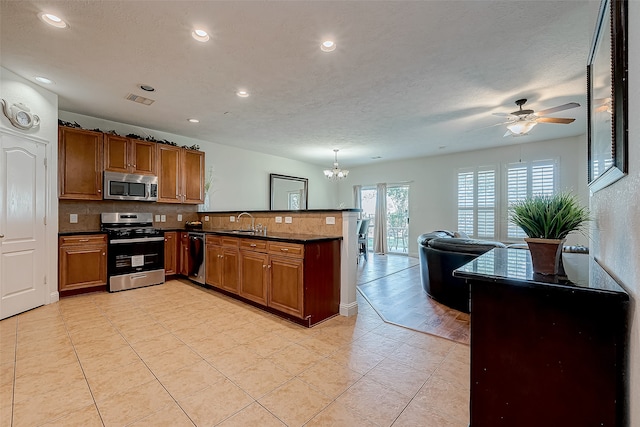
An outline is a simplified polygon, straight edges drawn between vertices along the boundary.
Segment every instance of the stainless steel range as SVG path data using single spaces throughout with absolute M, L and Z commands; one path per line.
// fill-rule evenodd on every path
M 108 239 L 108 258 L 107 262 L 108 288 L 110 292 L 118 291 L 164 283 L 164 233 L 160 230 L 153 227 L 153 213 L 101 213 L 101 229 L 107 233 Z

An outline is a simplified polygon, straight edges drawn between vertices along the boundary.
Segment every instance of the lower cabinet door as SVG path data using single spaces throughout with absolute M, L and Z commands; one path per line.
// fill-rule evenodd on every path
M 222 250 L 222 259 L 221 257 L 222 266 L 221 285 L 224 290 L 237 294 L 239 291 L 240 275 L 239 268 L 239 250 L 236 248 L 231 248 L 223 247 Z
M 100 245 L 89 245 L 83 246 L 60 247 L 60 254 L 59 291 L 64 291 L 90 287 L 106 285 L 107 281 L 106 262 L 106 246 Z
M 247 251 L 240 251 L 240 264 L 241 268 L 239 294 L 240 296 L 267 306 L 268 255 L 262 253 Z
M 304 302 L 303 298 L 304 290 L 303 259 L 271 256 L 270 261 L 270 274 L 268 298 L 268 306 L 303 319 L 304 313 Z
M 223 258 L 222 247 L 215 245 L 206 245 L 206 284 L 216 287 L 221 288 L 222 286 Z

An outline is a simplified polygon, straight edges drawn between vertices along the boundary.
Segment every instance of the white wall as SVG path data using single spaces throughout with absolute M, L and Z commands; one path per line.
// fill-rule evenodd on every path
M 209 193 L 210 201 L 208 210 L 215 211 L 236 210 L 269 210 L 269 173 L 309 178 L 309 209 L 330 209 L 337 208 L 337 187 L 323 177 L 322 167 L 298 161 L 237 148 L 163 132 L 63 111 L 60 111 L 60 120 L 75 122 L 88 129 L 98 128 L 104 131 L 114 130 L 121 135 L 132 133 L 144 137 L 150 135 L 157 139 L 166 139 L 181 145 L 193 146 L 197 144 L 206 153 L 205 157 L 207 178 L 213 172 L 213 180 Z
M 624 286 L 631 296 L 630 350 L 629 355 L 630 371 L 628 375 L 630 391 L 629 399 L 630 413 L 629 426 L 640 427 L 640 312 L 637 307 L 640 296 L 640 128 L 640 122 L 636 119 L 640 114 L 640 43 L 640 1 L 629 1 L 629 31 L 628 50 L 631 54 L 629 60 L 629 94 L 628 98 L 629 118 L 629 175 L 610 186 L 594 194 L 590 201 L 590 207 L 595 219 L 593 226 L 593 245 L 592 255 L 602 263 L 606 270 Z
M 352 185 L 374 185 L 381 182 L 392 183 L 409 182 L 410 188 L 409 203 L 409 254 L 417 255 L 417 238 L 420 234 L 439 229 L 457 230 L 457 169 L 485 165 L 499 165 L 502 173 L 502 165 L 522 161 L 559 158 L 559 189 L 572 190 L 587 204 L 588 196 L 586 181 L 586 136 L 582 136 L 527 144 L 525 143 L 497 148 L 432 157 L 384 163 L 351 169 L 348 179 L 340 184 L 339 201 L 348 206 L 354 206 Z M 586 236 L 574 233 L 568 237 L 567 244 L 589 244 Z M 525 137 L 521 137 L 522 142 L 526 141 Z
M 25 132 L 14 128 L 4 114 L 0 114 L 0 127 L 27 134 L 38 138 L 47 142 L 46 155 L 48 160 L 47 175 L 47 204 L 46 208 L 47 224 L 45 242 L 47 257 L 47 283 L 48 289 L 45 303 L 55 302 L 58 298 L 58 253 L 57 249 L 58 243 L 57 237 L 58 229 L 57 169 L 58 115 L 58 97 L 53 93 L 32 82 L 27 80 L 4 68 L 0 67 L 0 98 L 4 99 L 11 105 L 15 103 L 22 103 L 30 108 L 31 112 L 39 116 L 40 120 L 40 126 Z

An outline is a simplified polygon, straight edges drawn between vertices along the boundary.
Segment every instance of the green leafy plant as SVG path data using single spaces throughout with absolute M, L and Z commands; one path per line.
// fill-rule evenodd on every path
M 579 231 L 589 220 L 589 213 L 586 207 L 581 206 L 576 196 L 566 192 L 562 192 L 554 195 L 538 195 L 530 197 L 515 203 L 510 207 L 512 215 L 510 221 L 521 227 L 528 237 L 533 238 L 556 239 L 564 239 L 571 231 Z

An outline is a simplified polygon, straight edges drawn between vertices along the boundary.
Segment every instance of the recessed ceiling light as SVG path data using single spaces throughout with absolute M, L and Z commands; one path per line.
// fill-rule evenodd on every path
M 192 32 L 192 37 L 196 40 L 200 42 L 204 42 L 208 41 L 210 37 L 206 31 L 199 29 L 197 29 Z
M 45 77 L 40 76 L 36 76 L 35 79 L 37 81 L 41 83 L 48 84 L 52 84 L 53 82 L 53 81 Z
M 52 14 L 46 13 L 41 13 L 39 16 L 42 21 L 48 24 L 57 28 L 66 28 L 68 27 L 67 23 L 57 16 Z
M 326 40 L 321 43 L 321 50 L 324 52 L 331 52 L 335 50 L 336 49 L 336 45 L 334 41 L 330 40 Z
M 250 96 L 249 95 L 248 91 L 244 90 L 239 90 L 236 92 L 237 96 L 245 98 Z
M 151 92 L 155 91 L 155 88 L 149 85 L 145 85 L 143 84 L 139 86 L 142 90 L 146 91 Z
M 190 118 L 187 120 L 191 123 L 199 123 L 199 120 L 194 118 Z

